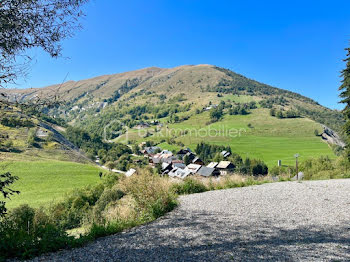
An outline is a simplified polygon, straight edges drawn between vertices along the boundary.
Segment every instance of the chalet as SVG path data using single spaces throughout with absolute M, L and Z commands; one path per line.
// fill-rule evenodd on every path
M 192 160 L 192 164 L 203 165 L 204 165 L 204 163 L 199 157 L 196 157 Z
M 139 165 L 143 163 L 144 162 L 140 159 L 134 159 L 133 162 L 134 163 Z
M 232 154 L 228 151 L 222 151 L 221 154 L 224 158 L 226 158 L 230 156 Z
M 174 177 L 178 178 L 183 179 L 192 174 L 191 173 L 189 170 L 185 169 L 177 168 L 172 169 L 169 173 L 168 172 L 169 177 L 176 178 Z
M 212 162 L 208 164 L 207 167 L 212 168 L 216 168 L 218 164 L 218 162 Z
M 220 174 L 220 170 L 219 172 L 217 169 L 204 166 L 202 166 L 197 172 L 197 174 L 204 177 L 217 176 Z
M 173 163 L 171 162 L 177 159 L 177 158 L 178 157 L 174 156 L 172 152 L 167 150 L 164 150 L 159 153 L 158 153 L 151 157 L 150 162 L 154 164 L 164 163 Z
M 163 150 L 159 153 L 162 154 L 174 155 L 173 154 L 171 151 L 167 150 Z
M 140 149 L 143 149 L 146 145 L 148 143 L 144 142 L 142 142 L 138 145 Z
M 152 146 L 150 147 L 145 147 L 144 150 L 140 151 L 145 155 L 146 155 L 150 156 L 156 154 L 156 152 L 161 150 L 162 149 L 156 146 Z
M 176 154 L 180 157 L 184 157 L 187 153 L 192 153 L 192 151 L 188 148 L 184 149 L 180 149 Z
M 162 172 L 165 173 L 163 172 L 168 172 L 172 170 L 173 168 L 172 164 L 170 163 L 164 163 L 166 162 L 162 163 Z
M 190 171 L 192 174 L 196 174 L 198 171 L 202 166 L 197 164 L 190 164 L 188 165 L 187 165 L 186 169 Z
M 188 156 L 189 160 L 191 161 L 196 158 L 196 155 L 194 153 L 190 152 L 188 152 L 188 154 L 187 152 L 185 156 Z
M 49 133 L 48 131 L 41 128 L 39 128 L 36 133 L 36 136 L 40 138 L 43 138 L 48 137 Z
M 221 175 L 225 175 L 229 172 L 234 170 L 235 166 L 236 165 L 234 165 L 229 161 L 220 161 L 218 165 L 216 167 L 220 172 Z
M 204 111 L 208 111 L 214 108 L 217 108 L 219 106 L 215 104 L 212 105 L 207 106 L 209 107 L 204 108 Z
M 148 128 L 151 126 L 149 124 L 145 123 L 141 123 L 135 126 L 134 127 L 134 128 L 139 130 L 142 129 Z
M 172 163 L 173 167 L 184 169 L 186 168 L 186 165 L 184 163 L 174 162 L 173 161 L 173 165 Z
M 150 123 L 153 125 L 156 125 L 160 122 L 157 120 L 152 120 Z
M 130 168 L 125 174 L 125 176 L 129 177 L 135 174 L 136 172 L 136 170 L 132 168 Z

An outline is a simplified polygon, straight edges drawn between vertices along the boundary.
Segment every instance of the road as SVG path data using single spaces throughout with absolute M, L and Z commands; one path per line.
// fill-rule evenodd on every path
M 135 228 L 130 231 L 99 239 L 82 248 L 62 251 L 37 258 L 32 261 L 350 261 L 350 180 L 338 180 L 276 183 L 196 194 L 181 197 L 179 207 L 164 217 L 144 226 Z

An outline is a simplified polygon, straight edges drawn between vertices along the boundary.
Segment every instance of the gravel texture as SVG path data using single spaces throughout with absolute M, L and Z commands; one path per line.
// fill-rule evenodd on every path
M 49 254 L 36 258 L 32 261 L 214 261 L 350 261 L 350 179 L 348 180 L 337 180 L 275 183 L 249 187 L 209 192 L 180 197 L 181 203 L 178 208 L 164 217 L 152 223 L 134 229 L 130 231 L 99 239 L 81 248 Z

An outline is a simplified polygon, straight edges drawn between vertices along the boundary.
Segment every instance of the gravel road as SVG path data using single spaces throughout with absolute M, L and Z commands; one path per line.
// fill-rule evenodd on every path
M 181 197 L 181 204 L 177 209 L 166 216 L 150 224 L 136 228 L 130 231 L 100 239 L 82 248 L 57 252 L 36 258 L 32 261 L 191 261 L 350 261 L 350 179 L 348 180 L 337 180 L 276 183 L 250 187 L 208 192 Z

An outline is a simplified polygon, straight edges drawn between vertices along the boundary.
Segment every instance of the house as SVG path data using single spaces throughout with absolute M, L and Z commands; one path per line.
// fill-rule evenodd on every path
M 199 157 L 196 157 L 192 160 L 192 164 L 203 165 L 204 165 L 204 163 Z
M 187 153 L 191 153 L 192 151 L 188 148 L 184 149 L 180 149 L 176 154 L 180 157 L 184 157 Z
M 149 124 L 145 123 L 141 123 L 135 126 L 134 127 L 134 128 L 139 130 L 142 129 L 148 128 L 151 126 Z
M 153 125 L 156 125 L 160 122 L 157 120 L 152 120 L 150 123 Z
M 134 163 L 139 165 L 143 163 L 144 162 L 140 159 L 134 159 L 133 162 Z
M 164 163 L 166 162 L 162 163 L 162 172 L 168 172 L 172 170 L 173 168 L 172 164 L 170 163 Z
M 152 146 L 150 147 L 145 147 L 144 150 L 140 151 L 145 155 L 146 155 L 150 156 L 155 154 L 156 152 L 161 150 L 162 149 L 156 146 Z
M 48 137 L 49 133 L 47 130 L 40 128 L 39 128 L 36 133 L 36 136 L 40 138 L 43 138 Z
M 218 165 L 217 164 L 216 168 L 221 169 L 230 170 L 235 168 L 235 166 L 229 161 L 220 161 Z
M 170 177 L 183 179 L 192 174 L 191 173 L 189 170 L 185 169 L 177 168 L 172 169 L 168 174 L 169 176 Z
M 191 161 L 196 158 L 196 155 L 194 153 L 190 152 L 189 152 L 185 154 L 186 157 L 187 155 L 190 161 Z
M 163 155 L 164 154 L 173 155 L 173 153 L 171 151 L 167 150 L 163 150 L 159 153 Z
M 139 148 L 143 149 L 146 145 L 148 143 L 144 142 L 142 142 L 138 145 L 139 147 Z
M 224 158 L 226 158 L 230 156 L 232 154 L 230 152 L 226 151 L 222 151 L 221 154 Z
M 234 165 L 229 161 L 220 161 L 218 165 L 216 167 L 220 172 L 221 175 L 226 175 L 229 171 L 233 171 L 235 167 L 235 165 Z
M 186 165 L 183 163 L 176 162 L 174 163 L 173 161 L 173 167 L 184 169 L 186 168 Z
M 207 106 L 209 107 L 204 108 L 204 111 L 208 111 L 214 108 L 217 108 L 219 106 L 215 104 L 212 105 Z
M 207 167 L 212 168 L 216 168 L 218 164 L 218 162 L 212 162 L 208 164 Z
M 125 176 L 129 177 L 135 174 L 136 172 L 136 170 L 132 168 L 130 168 L 125 174 Z
M 202 166 L 197 164 L 190 164 L 188 165 L 187 165 L 186 169 L 190 171 L 192 174 L 196 174 L 197 172 Z
M 164 162 L 168 163 L 172 163 L 172 161 L 177 159 L 173 154 L 172 152 L 167 150 L 164 150 L 152 156 L 150 160 L 150 163 L 157 164 L 164 163 Z
M 217 176 L 220 174 L 220 170 L 219 172 L 217 169 L 204 166 L 202 166 L 197 172 L 197 174 L 204 177 Z

